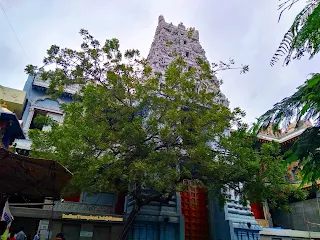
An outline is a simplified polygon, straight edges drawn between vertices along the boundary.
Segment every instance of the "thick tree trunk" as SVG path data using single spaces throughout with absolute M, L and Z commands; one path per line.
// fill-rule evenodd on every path
M 153 201 L 157 202 L 161 204 L 166 204 L 170 201 L 173 196 L 173 192 L 166 197 L 164 199 L 162 194 L 152 194 L 148 196 L 142 196 L 141 193 L 141 188 L 139 188 L 139 196 L 138 198 L 135 192 L 136 197 L 135 200 L 136 202 L 131 212 L 126 220 L 125 224 L 119 237 L 118 240 L 126 240 L 131 227 L 133 222 L 137 216 L 140 210 L 143 206 L 147 205 Z
M 141 206 L 139 206 L 135 205 L 133 209 L 126 220 L 125 224 L 120 235 L 118 239 L 121 240 L 126 240 L 131 226 L 133 222 L 137 216 L 141 208 Z

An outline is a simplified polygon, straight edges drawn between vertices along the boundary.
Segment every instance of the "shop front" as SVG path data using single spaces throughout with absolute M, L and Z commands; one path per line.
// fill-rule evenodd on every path
M 122 224 L 124 219 L 123 216 L 119 216 L 115 215 L 113 216 L 87 215 L 71 214 L 67 214 L 61 213 L 62 220 L 52 222 L 52 234 L 54 237 L 57 233 L 62 232 L 68 240 L 94 240 L 103 239 L 110 240 L 117 239 L 122 229 Z
M 110 240 L 114 240 L 118 239 L 118 237 L 122 229 L 122 224 L 106 223 L 90 221 L 52 221 L 52 236 L 54 236 L 61 231 L 65 235 L 66 239 L 71 240 L 96 240 L 101 239 Z M 53 238 L 51 237 L 51 239 L 55 239 Z
M 98 240 L 96 239 L 115 240 L 117 239 L 122 229 L 124 221 L 124 216 L 111 214 L 106 215 L 69 213 L 58 211 L 54 211 L 47 209 L 37 209 L 27 208 L 11 207 L 11 211 L 17 222 L 24 222 L 28 219 L 33 221 L 40 219 L 38 227 L 38 231 L 40 232 L 40 240 L 55 239 L 56 234 L 62 232 L 65 236 L 67 240 Z

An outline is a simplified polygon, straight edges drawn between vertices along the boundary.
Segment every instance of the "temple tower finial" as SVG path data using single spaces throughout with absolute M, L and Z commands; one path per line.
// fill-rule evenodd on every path
M 165 19 L 164 19 L 163 15 L 160 15 L 158 18 L 158 23 L 159 25 L 163 23 L 165 23 Z

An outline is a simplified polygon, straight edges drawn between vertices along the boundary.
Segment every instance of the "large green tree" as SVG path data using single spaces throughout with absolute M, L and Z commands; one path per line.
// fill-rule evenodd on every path
M 302 183 L 311 182 L 316 182 L 320 176 L 320 154 L 319 150 L 320 136 L 319 128 L 320 120 L 319 116 L 320 110 L 320 73 L 312 73 L 309 78 L 302 85 L 298 87 L 296 92 L 292 96 L 285 98 L 274 106 L 264 114 L 258 118 L 258 122 L 254 128 L 255 133 L 273 123 L 274 128 L 285 127 L 294 120 L 299 124 L 301 120 L 305 121 L 310 120 L 314 123 L 314 127 L 304 132 L 300 138 L 295 143 L 291 149 L 285 156 L 288 162 L 300 160 L 300 164 L 302 168 L 303 179 Z M 311 59 L 320 51 L 320 6 L 318 0 L 306 1 L 306 4 L 296 17 L 294 21 L 282 40 L 278 49 L 269 63 L 273 66 L 282 57 L 284 57 L 284 64 L 288 65 L 292 59 L 299 59 L 306 55 Z M 300 0 L 280 0 L 279 8 L 282 10 L 279 19 L 284 11 L 291 9 L 292 5 Z
M 138 50 L 129 50 L 122 54 L 119 49 L 119 43 L 117 39 L 108 40 L 102 45 L 85 30 L 81 30 L 83 41 L 80 50 L 64 49 L 53 45 L 48 51 L 44 61 L 45 66 L 39 69 L 34 66 L 27 66 L 26 71 L 32 75 L 40 74 L 43 80 L 50 80 L 49 93 L 56 97 L 63 93 L 64 88 L 74 84 L 82 87 L 72 103 L 62 106 L 65 117 L 63 123 L 59 124 L 47 118 L 38 120 L 38 124 L 52 125 L 50 131 L 31 130 L 29 134 L 33 142 L 31 154 L 34 156 L 57 160 L 69 168 L 75 174 L 70 185 L 83 191 L 94 192 L 129 193 L 136 202 L 126 222 L 121 238 L 125 238 L 130 225 L 143 206 L 151 202 L 168 203 L 174 194 L 184 190 L 183 179 L 192 179 L 219 198 L 224 199 L 226 194 L 222 189 L 233 189 L 244 201 L 249 197 L 255 201 L 261 201 L 267 198 L 274 199 L 287 191 L 283 176 L 285 171 L 278 156 L 279 146 L 275 144 L 270 144 L 258 149 L 254 147 L 255 141 L 246 134 L 246 126 L 240 121 L 244 114 L 238 109 L 231 110 L 226 106 L 218 104 L 216 100 L 220 97 L 218 81 L 214 81 L 214 72 L 206 61 L 198 59 L 196 67 L 189 69 L 184 59 L 176 55 L 176 60 L 169 65 L 164 74 L 154 73 L 145 60 L 140 58 Z M 208 81 L 212 84 L 216 84 L 217 88 L 214 92 L 207 91 Z M 228 130 L 235 126 L 239 129 L 227 135 Z M 233 60 L 223 68 L 232 68 Z

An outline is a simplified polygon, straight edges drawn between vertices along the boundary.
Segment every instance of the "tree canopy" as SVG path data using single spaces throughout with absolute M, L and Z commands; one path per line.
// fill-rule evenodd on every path
M 145 60 L 139 57 L 139 50 L 129 50 L 121 55 L 118 39 L 108 40 L 102 45 L 85 30 L 81 30 L 83 41 L 80 50 L 64 49 L 53 45 L 48 51 L 44 61 L 45 66 L 39 69 L 34 66 L 27 66 L 26 71 L 33 75 L 40 74 L 43 80 L 50 80 L 49 92 L 57 97 L 63 92 L 65 87 L 77 84 L 81 89 L 71 104 L 61 106 L 65 115 L 63 123 L 59 124 L 47 118 L 37 120 L 46 125 L 51 125 L 51 131 L 31 130 L 29 134 L 33 142 L 31 154 L 34 156 L 57 160 L 70 169 L 74 174 L 71 185 L 83 191 L 94 192 L 122 192 L 130 194 L 135 200 L 137 213 L 141 207 L 153 201 L 165 203 L 176 193 L 184 190 L 183 179 L 193 179 L 202 187 L 213 193 L 216 198 L 224 199 L 228 193 L 222 190 L 227 188 L 235 191 L 244 202 L 248 198 L 258 202 L 268 199 L 276 206 L 276 197 L 286 198 L 290 191 L 285 183 L 284 176 L 286 171 L 279 156 L 279 146 L 274 143 L 266 144 L 261 147 L 255 147 L 256 141 L 247 135 L 246 126 L 241 120 L 244 114 L 239 108 L 231 110 L 226 106 L 217 103 L 220 96 L 219 87 L 209 63 L 199 58 L 196 67 L 189 68 L 183 58 L 177 55 L 175 60 L 167 68 L 164 74 L 154 73 Z M 207 91 L 208 83 L 216 85 L 216 91 Z M 233 127 L 237 127 L 236 131 L 230 131 Z M 153 190 L 147 192 L 143 189 Z

